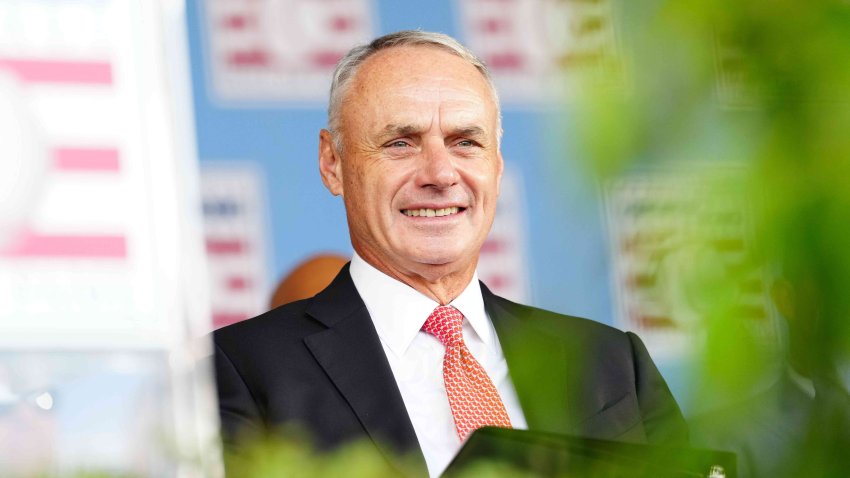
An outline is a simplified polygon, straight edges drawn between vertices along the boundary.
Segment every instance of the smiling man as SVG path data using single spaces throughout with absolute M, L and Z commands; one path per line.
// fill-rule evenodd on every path
M 332 193 L 344 197 L 353 248 L 363 260 L 391 278 L 406 284 L 441 304 L 448 304 L 468 285 L 475 272 L 479 250 L 487 235 L 494 217 L 503 163 L 499 148 L 499 117 L 493 93 L 487 79 L 468 61 L 443 49 L 413 45 L 386 48 L 363 61 L 354 76 L 339 82 L 337 95 L 344 95 L 339 110 L 331 111 L 330 129 L 320 133 L 320 169 L 324 183 Z
M 331 89 L 328 124 L 319 137 L 319 170 L 326 188 L 344 200 L 354 257 L 329 287 L 313 298 L 283 306 L 254 319 L 219 330 L 215 333 L 217 375 L 222 426 L 227 446 L 234 446 L 239 436 L 291 424 L 307 430 L 320 448 L 331 448 L 355 439 L 370 439 L 392 463 L 400 452 L 411 454 L 432 477 L 440 474 L 471 432 L 484 425 L 512 427 L 631 442 L 682 444 L 687 435 L 681 413 L 638 337 L 600 324 L 516 304 L 492 294 L 475 275 L 479 252 L 493 222 L 504 163 L 499 148 L 501 130 L 498 98 L 486 67 L 462 45 L 446 35 L 417 31 L 392 33 L 351 51 L 338 64 Z

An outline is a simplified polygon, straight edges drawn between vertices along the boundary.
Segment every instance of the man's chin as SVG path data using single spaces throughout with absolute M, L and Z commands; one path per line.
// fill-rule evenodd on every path
M 412 261 L 422 265 L 439 266 L 443 266 L 463 260 L 464 256 L 460 251 L 454 250 L 449 250 L 449 247 L 436 247 L 429 245 L 431 247 L 423 248 L 419 248 L 407 255 Z
M 467 267 L 470 263 L 474 263 L 468 255 L 458 254 L 446 254 L 444 250 L 440 253 L 426 254 L 420 254 L 413 258 L 413 262 L 420 268 L 445 274 L 456 272 Z
M 398 265 L 418 275 L 427 276 L 431 278 L 444 276 L 474 268 L 478 258 L 477 250 L 459 246 L 469 239 L 447 240 L 443 238 L 435 239 L 431 238 L 420 241 L 414 239 L 402 244 L 398 244 L 394 255 Z

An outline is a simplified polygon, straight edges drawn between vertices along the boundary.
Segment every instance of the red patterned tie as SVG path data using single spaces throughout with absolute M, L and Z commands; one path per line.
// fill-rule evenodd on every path
M 462 328 L 463 314 L 452 306 L 439 306 L 430 315 L 421 329 L 436 337 L 446 348 L 443 366 L 444 382 L 458 435 L 462 441 L 474 430 L 486 426 L 511 427 L 510 420 L 496 388 L 485 371 L 468 349 L 463 341 Z

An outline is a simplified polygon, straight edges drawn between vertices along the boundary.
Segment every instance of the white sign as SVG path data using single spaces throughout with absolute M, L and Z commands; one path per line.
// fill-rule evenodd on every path
M 15 114 L 22 119 L 18 126 L 26 150 L 12 142 L 12 164 L 42 164 L 39 176 L 27 175 L 29 185 L 23 191 L 37 194 L 16 198 L 29 213 L 5 239 L 0 255 L 0 321 L 3 331 L 0 345 L 34 344 L 72 346 L 131 344 L 141 346 L 169 343 L 174 325 L 162 288 L 170 285 L 154 278 L 161 260 L 152 232 L 156 231 L 164 239 L 177 233 L 170 213 L 155 210 L 157 197 L 174 193 L 151 181 L 152 173 L 175 160 L 162 125 L 162 118 L 150 116 L 159 107 L 165 112 L 165 92 L 140 73 L 138 62 L 146 60 L 147 41 L 136 20 L 138 13 L 122 2 L 100 1 L 84 2 L 8 1 L 0 3 L 0 74 L 15 81 L 4 81 L 4 90 L 18 97 Z M 146 99 L 138 98 L 143 84 L 148 91 Z M 156 73 L 156 65 L 149 65 L 148 73 Z
M 202 190 L 205 234 L 210 284 L 211 309 L 213 326 L 217 328 L 255 316 L 267 311 L 271 295 L 267 279 L 269 271 L 267 221 L 268 217 L 266 189 L 260 166 L 246 161 L 234 162 L 218 162 L 204 161 L 202 169 Z
M 749 258 L 752 252 L 750 218 L 739 168 L 705 168 L 695 170 L 637 174 L 613 182 L 606 192 L 607 209 L 617 306 L 617 326 L 638 332 L 652 352 L 662 355 L 680 355 L 694 348 L 693 338 L 703 331 L 707 312 L 712 305 L 703 302 L 712 295 L 699 287 L 734 281 L 736 312 L 741 320 L 765 326 L 753 328 L 770 334 L 773 324 L 762 270 Z
M 542 104 L 553 100 L 568 99 L 579 93 L 583 80 L 591 79 L 596 84 L 610 84 L 615 87 L 623 85 L 623 66 L 620 58 L 611 0 L 456 0 L 466 43 L 488 66 L 505 104 L 529 103 Z
M 502 179 L 496 215 L 491 231 L 481 250 L 478 268 L 479 278 L 495 293 L 516 302 L 527 303 L 529 298 L 529 286 L 528 261 L 526 245 L 526 238 L 528 227 L 525 221 L 527 214 L 521 178 L 515 170 L 506 167 Z
M 372 0 L 271 0 L 261 1 L 208 0 L 203 2 L 208 86 L 215 100 L 227 103 L 278 102 L 326 102 L 331 76 L 336 63 L 352 47 L 370 41 L 373 36 L 374 7 Z
M 105 474 L 149 476 L 210 476 L 216 461 L 203 448 L 214 442 L 216 421 L 211 377 L 198 363 L 206 348 L 193 335 L 208 318 L 200 218 L 192 192 L 197 182 L 193 151 L 185 17 L 180 0 L 87 0 L 83 1 L 0 0 L 0 176 L 0 217 L 0 410 L 0 473 L 16 476 L 75 475 L 88 471 Z

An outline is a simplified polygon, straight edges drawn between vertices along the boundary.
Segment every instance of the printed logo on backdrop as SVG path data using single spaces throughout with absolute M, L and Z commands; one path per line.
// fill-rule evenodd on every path
M 611 85 L 614 89 L 624 85 L 624 73 L 619 48 L 611 0 L 456 0 L 464 41 L 490 68 L 501 97 L 506 104 L 543 103 L 554 100 L 568 100 L 580 93 L 580 81 L 590 80 L 596 85 Z
M 748 258 L 752 248 L 750 218 L 746 205 L 740 168 L 706 168 L 696 173 L 674 171 L 638 174 L 611 183 L 606 191 L 607 218 L 610 232 L 611 254 L 617 306 L 617 326 L 638 332 L 654 355 L 680 356 L 692 349 L 694 336 L 702 332 L 702 318 L 709 305 L 701 302 L 706 296 L 694 286 L 734 278 L 736 313 L 759 333 L 772 334 L 773 319 L 763 271 Z
M 529 285 L 528 262 L 526 243 L 526 232 L 528 227 L 525 221 L 527 214 L 522 179 L 517 170 L 506 166 L 502 179 L 496 215 L 490 234 L 482 247 L 478 267 L 479 278 L 496 294 L 517 302 L 527 303 L 529 299 Z
M 259 165 L 247 161 L 231 162 L 216 162 L 206 161 L 201 164 L 201 182 L 211 304 L 213 326 L 217 328 L 255 316 L 268 310 L 268 302 L 270 296 L 267 267 L 271 262 L 268 257 L 269 245 L 267 241 L 268 214 L 266 203 L 264 176 Z
M 255 1 L 207 0 L 202 3 L 206 71 L 208 88 L 213 100 L 225 103 L 282 102 L 326 102 L 332 72 L 338 60 L 352 47 L 370 41 L 373 36 L 373 20 L 375 9 L 372 0 L 277 0 Z

